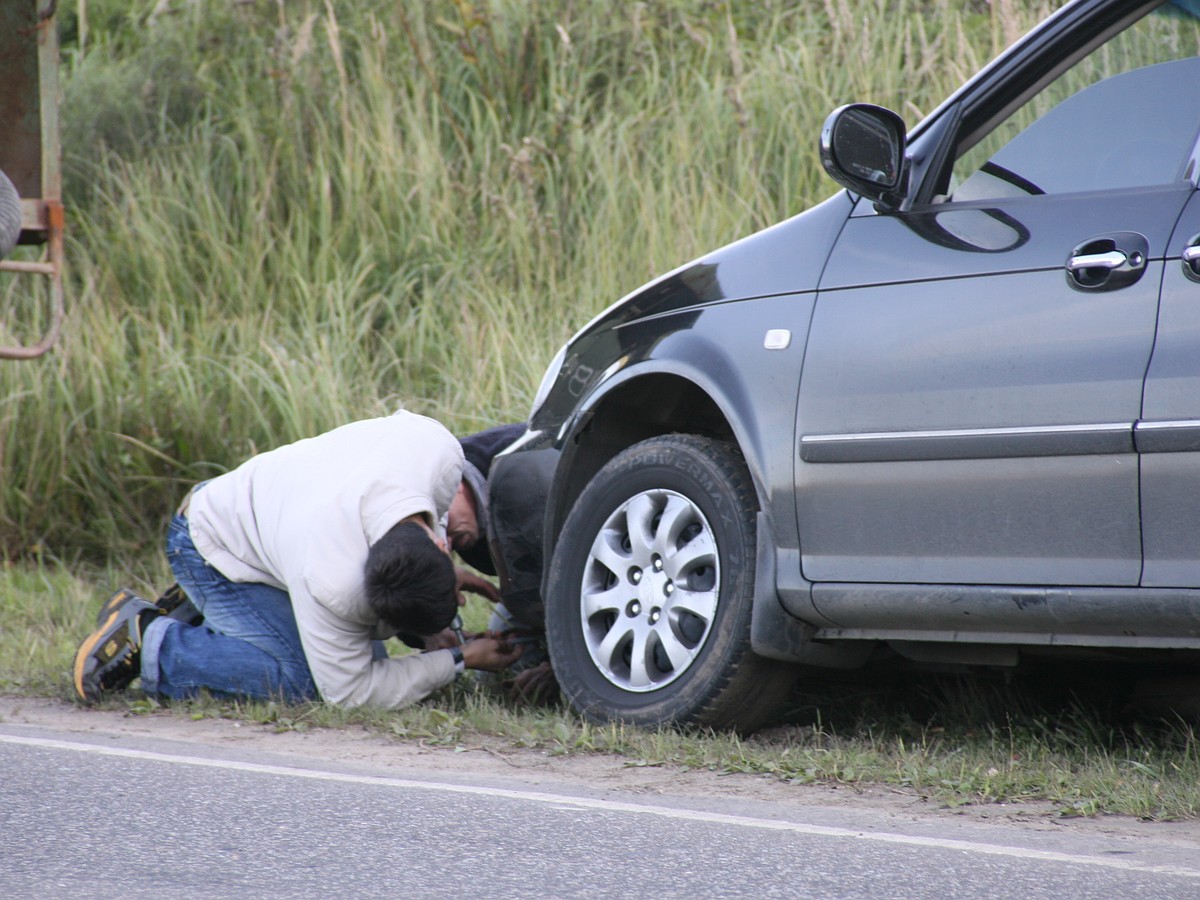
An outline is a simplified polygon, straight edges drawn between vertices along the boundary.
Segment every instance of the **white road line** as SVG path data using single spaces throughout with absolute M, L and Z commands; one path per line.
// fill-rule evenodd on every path
M 512 799 L 555 806 L 561 808 L 644 814 L 665 818 L 761 829 L 832 838 L 863 840 L 882 843 L 952 850 L 1023 859 L 1200 879 L 1200 869 L 1183 866 L 1151 865 L 1125 859 L 1047 851 L 1005 845 L 884 832 L 875 832 L 728 814 L 667 808 L 628 802 L 583 798 L 540 792 L 366 775 L 358 775 L 294 767 L 212 759 L 58 740 L 26 737 L 0 733 L 0 743 L 5 743 L 183 765 L 324 781 L 414 789 Z

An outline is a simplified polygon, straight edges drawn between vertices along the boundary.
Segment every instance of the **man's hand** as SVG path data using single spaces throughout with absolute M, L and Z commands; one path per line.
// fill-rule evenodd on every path
M 520 657 L 524 650 L 524 645 L 513 646 L 503 640 L 486 634 L 470 639 L 463 647 L 463 657 L 466 668 L 495 672 L 505 670 Z
M 463 607 L 466 602 L 465 593 L 472 593 L 482 596 L 490 602 L 494 603 L 499 601 L 500 597 L 498 588 L 489 581 L 460 567 L 456 567 L 458 604 Z
M 450 628 L 447 628 L 433 635 L 422 636 L 424 643 L 424 649 L 427 651 L 446 649 L 459 645 L 459 641 L 454 631 Z

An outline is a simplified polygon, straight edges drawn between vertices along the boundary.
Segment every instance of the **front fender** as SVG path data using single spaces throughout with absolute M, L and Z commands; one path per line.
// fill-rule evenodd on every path
M 776 532 L 791 546 L 797 541 L 792 494 L 796 411 L 801 363 L 816 294 L 804 293 L 709 305 L 623 325 L 605 343 L 618 339 L 624 352 L 614 357 L 577 402 L 554 442 L 562 451 L 551 496 L 556 507 L 547 523 L 554 534 L 584 485 L 607 460 L 631 444 L 654 435 L 673 432 L 706 434 L 736 442 L 754 481 L 762 508 L 777 521 Z M 580 348 L 580 359 L 590 359 L 592 348 L 585 342 Z

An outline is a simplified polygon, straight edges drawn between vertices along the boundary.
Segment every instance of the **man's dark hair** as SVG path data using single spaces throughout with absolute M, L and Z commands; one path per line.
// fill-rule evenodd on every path
M 456 573 L 449 557 L 433 541 L 426 530 L 414 522 L 403 522 L 394 526 L 370 548 L 364 572 L 367 598 L 371 609 L 384 622 L 400 631 L 420 635 L 436 634 L 449 626 L 457 612 Z

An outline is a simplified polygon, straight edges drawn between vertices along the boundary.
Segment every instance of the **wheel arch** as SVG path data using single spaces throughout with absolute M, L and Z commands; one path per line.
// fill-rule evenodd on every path
M 549 558 L 567 515 L 588 482 L 616 454 L 645 439 L 671 433 L 687 433 L 720 439 L 734 444 L 742 454 L 753 480 L 760 510 L 766 506 L 764 461 L 756 429 L 745 420 L 754 412 L 740 388 L 740 379 L 731 379 L 720 385 L 711 375 L 673 360 L 630 367 L 607 380 L 579 409 L 562 441 L 562 454 L 555 474 L 546 524 L 550 540 L 545 548 Z

